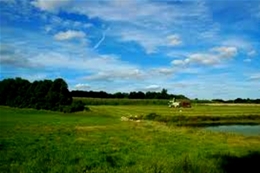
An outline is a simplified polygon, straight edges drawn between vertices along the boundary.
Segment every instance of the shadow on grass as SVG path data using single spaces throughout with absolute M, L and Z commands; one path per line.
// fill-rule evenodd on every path
M 228 155 L 219 155 L 214 157 L 219 158 L 220 158 L 220 168 L 226 173 L 244 173 L 248 172 L 253 173 L 260 173 L 260 152 L 251 152 L 247 155 L 243 156 L 240 157 Z

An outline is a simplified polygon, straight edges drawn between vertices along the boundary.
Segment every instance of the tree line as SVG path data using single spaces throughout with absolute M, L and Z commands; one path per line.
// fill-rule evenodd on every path
M 193 102 L 194 103 L 251 103 L 260 104 L 260 98 L 258 99 L 252 99 L 248 98 L 244 99 L 245 98 L 239 98 L 227 100 L 219 99 L 214 99 L 210 100 L 202 99 L 194 98 L 196 99 L 190 99 L 187 97 L 183 95 L 169 94 L 166 89 L 162 89 L 161 92 L 153 92 L 149 91 L 147 92 L 137 91 L 133 91 L 128 93 L 124 92 L 118 92 L 113 94 L 105 92 L 106 91 L 91 91 L 73 90 L 71 91 L 72 97 L 79 97 L 98 98 L 117 98 L 136 99 L 170 99 L 174 98 L 178 100 L 189 100 Z
M 31 83 L 27 80 L 20 78 L 16 78 L 14 79 L 5 79 L 0 82 L 0 105 L 4 105 L 13 107 L 26 108 L 30 108 L 50 110 L 57 111 L 72 112 L 84 109 L 84 104 L 79 102 L 73 103 L 72 95 L 68 89 L 68 85 L 63 79 L 59 78 L 54 80 L 55 81 L 49 80 L 35 81 Z
M 253 99 L 247 98 L 245 99 L 241 98 L 237 98 L 233 100 L 214 99 L 213 98 L 212 102 L 217 103 L 251 103 L 260 104 L 260 98 L 258 99 Z
M 255 99 L 245 98 L 247 99 L 239 98 L 226 100 L 222 99 L 211 99 L 213 100 L 201 99 L 196 98 L 191 101 L 194 103 L 241 103 L 248 104 L 246 103 L 251 104 L 260 104 L 260 99 Z
M 188 99 L 186 96 L 182 95 L 180 95 L 168 94 L 166 89 L 162 89 L 161 92 L 153 92 L 149 91 L 145 93 L 141 91 L 133 91 L 128 93 L 122 92 L 118 92 L 113 94 L 102 91 L 87 91 L 75 90 L 71 91 L 72 97 L 80 97 L 99 98 L 118 98 L 137 99 L 170 99 L 174 98 L 179 99 Z
M 143 99 L 170 99 L 174 98 L 178 100 L 179 99 L 189 99 L 183 95 L 168 94 L 167 90 L 163 88 L 161 92 L 153 92 L 149 91 L 145 93 L 141 91 L 135 91 L 127 93 L 122 92 L 118 92 L 113 94 L 102 91 L 86 91 L 74 90 L 69 92 L 67 83 L 63 79 L 59 78 L 54 80 L 45 80 L 30 82 L 28 80 L 20 78 L 16 78 L 12 79 L 11 78 L 0 81 L 0 105 L 4 105 L 13 107 L 28 108 L 43 109 L 56 111 L 71 112 L 80 111 L 86 108 L 83 102 L 79 100 L 73 102 L 73 97 L 105 98 L 110 98 Z M 215 99 L 211 100 L 203 100 L 195 99 L 191 102 L 200 103 L 260 103 L 260 99 L 248 99 L 236 98 L 238 99 L 230 100 Z

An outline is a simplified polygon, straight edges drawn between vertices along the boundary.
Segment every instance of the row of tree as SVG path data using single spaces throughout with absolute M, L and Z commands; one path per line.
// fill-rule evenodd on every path
M 31 83 L 27 80 L 20 78 L 16 78 L 14 79 L 5 79 L 0 82 L 0 105 L 4 105 L 13 107 L 28 108 L 42 109 L 58 111 L 62 111 L 66 110 L 66 112 L 73 112 L 69 110 L 74 110 L 74 108 L 71 108 L 72 102 L 72 95 L 68 89 L 68 85 L 64 80 L 60 78 L 53 81 L 51 80 L 35 81 Z M 84 105 L 77 103 L 72 105 L 78 107 L 80 106 L 84 108 Z
M 241 98 L 237 98 L 233 100 L 214 99 L 213 98 L 212 102 L 219 103 L 251 103 L 260 104 L 260 98 L 258 99 L 251 99 L 249 98 L 245 99 Z
M 83 91 L 77 90 L 71 91 L 72 96 L 75 97 L 81 97 L 100 98 L 119 98 L 138 99 L 172 99 L 173 97 L 177 99 L 186 99 L 188 98 L 183 95 L 180 95 L 168 94 L 166 89 L 162 89 L 162 91 L 160 92 L 151 92 L 149 91 L 145 93 L 141 91 L 135 92 L 137 91 L 134 91 L 129 93 L 125 93 L 119 92 L 112 94 L 102 91 Z
M 99 98 L 119 98 L 138 99 L 170 99 L 174 98 L 178 100 L 186 100 L 184 99 L 191 100 L 186 97 L 187 96 L 182 95 L 168 94 L 166 89 L 162 89 L 162 91 L 160 92 L 151 92 L 149 91 L 145 93 L 141 91 L 136 92 L 136 91 L 131 92 L 129 93 L 119 92 L 112 94 L 102 91 L 87 91 L 75 90 L 71 91 L 71 95 L 74 97 L 80 97 Z M 233 100 L 232 99 L 228 100 L 219 99 L 205 100 L 196 98 L 190 101 L 197 103 L 256 103 L 260 103 L 260 98 L 258 99 L 253 99 L 247 98 L 245 99 L 241 98 L 237 98 Z

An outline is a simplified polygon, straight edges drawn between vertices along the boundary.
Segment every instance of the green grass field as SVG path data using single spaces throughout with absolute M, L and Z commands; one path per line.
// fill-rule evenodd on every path
M 202 105 L 197 104 L 199 105 L 193 105 L 193 107 L 191 108 L 170 108 L 166 105 L 162 106 L 163 105 L 131 105 L 109 106 L 104 105 L 100 106 L 88 106 L 94 111 L 105 111 L 109 114 L 116 116 L 121 116 L 133 114 L 139 115 L 144 114 L 142 115 L 147 114 L 152 112 L 157 113 L 161 115 L 168 116 L 174 116 L 178 115 L 189 116 L 232 116 L 253 115 L 260 115 L 260 105 L 252 105 L 244 106 L 240 105 L 228 106 L 222 105 L 218 106 Z
M 163 116 L 173 116 L 182 114 L 188 117 L 201 115 L 210 116 L 235 116 L 260 115 L 260 107 L 254 106 L 203 106 L 197 105 L 190 109 L 182 109 L 182 112 L 176 109 L 171 109 L 166 106 L 135 106 L 89 106 L 91 111 L 69 114 L 47 111 L 40 111 L 29 109 L 20 109 L 4 107 L 0 107 L 0 172 L 20 172 L 24 173 L 31 172 L 69 172 L 73 173 L 78 172 L 101 172 L 140 173 L 199 172 L 205 173 L 216 172 L 259 172 L 260 148 L 260 136 L 245 136 L 237 134 L 212 132 L 199 128 L 169 126 L 155 121 L 127 122 L 120 121 L 121 116 L 139 115 L 154 112 Z

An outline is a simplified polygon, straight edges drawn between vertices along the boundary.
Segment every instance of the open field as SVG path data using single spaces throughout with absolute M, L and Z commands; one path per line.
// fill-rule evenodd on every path
M 170 108 L 166 105 L 162 106 L 163 105 L 134 105 L 108 106 L 104 105 L 100 106 L 89 106 L 91 110 L 96 111 L 101 111 L 101 110 L 105 111 L 109 114 L 116 116 L 135 115 L 144 115 L 152 112 L 165 116 L 174 116 L 178 115 L 189 116 L 232 116 L 253 115 L 259 115 L 260 117 L 260 107 L 259 105 L 253 106 L 249 105 L 247 106 L 243 105 L 243 106 L 238 105 L 230 106 L 221 105 L 217 106 L 214 106 L 199 104 L 195 105 L 193 105 L 192 108 Z
M 260 148 L 260 136 L 245 136 L 229 133 L 220 133 L 208 131 L 201 128 L 167 126 L 163 123 L 159 123 L 155 121 L 127 122 L 120 121 L 121 116 L 145 114 L 154 112 L 163 116 L 173 116 L 181 113 L 191 117 L 199 115 L 214 116 L 228 116 L 259 115 L 259 109 L 254 107 L 223 107 L 199 106 L 188 109 L 182 109 L 182 112 L 176 109 L 171 109 L 166 106 L 89 106 L 91 111 L 70 114 L 66 114 L 48 111 L 40 111 L 29 109 L 20 109 L 4 107 L 0 107 L 0 172 L 99 172 L 141 173 L 178 172 L 259 172 Z
M 166 106 L 156 105 L 147 105 L 143 106 L 139 105 L 107 106 L 89 106 L 92 111 L 97 112 L 103 111 L 108 114 L 117 117 L 127 117 L 136 116 L 141 118 L 139 119 L 146 119 L 147 115 L 151 114 L 155 114 L 156 117 L 148 119 L 166 123 L 169 124 L 181 125 L 198 126 L 226 124 L 260 124 L 260 108 L 257 104 L 257 106 L 238 106 L 240 105 L 232 106 L 212 106 L 200 104 L 196 104 L 191 108 L 170 108 Z

